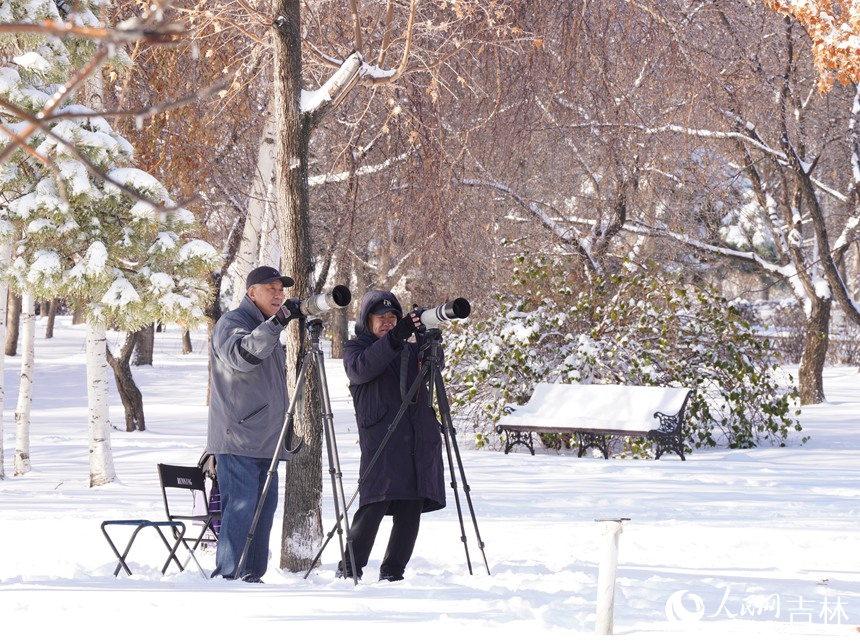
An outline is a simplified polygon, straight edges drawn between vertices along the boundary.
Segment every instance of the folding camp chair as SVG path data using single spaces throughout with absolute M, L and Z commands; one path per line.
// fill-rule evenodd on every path
M 185 525 L 180 521 L 152 521 L 144 519 L 124 519 L 122 520 L 108 520 L 101 523 L 101 530 L 110 547 L 118 559 L 118 563 L 114 571 L 114 576 L 118 576 L 120 570 L 124 570 L 129 576 L 132 574 L 126 560 L 138 535 L 143 529 L 150 527 L 155 530 L 169 553 L 168 557 L 161 571 L 163 575 L 171 562 L 175 562 L 178 567 L 183 570 L 183 566 L 176 556 L 176 552 L 185 534 Z M 113 530 L 115 526 L 134 527 L 124 551 L 120 552 L 115 542 L 116 534 L 112 537 L 108 530 L 109 525 Z M 172 545 L 163 531 L 168 527 L 172 528 L 174 539 Z
M 217 542 L 217 533 L 215 526 L 220 520 L 221 512 L 212 509 L 206 487 L 205 475 L 200 467 L 157 464 L 167 518 L 169 522 L 182 522 L 186 528 L 190 524 L 195 526 L 182 534 L 173 526 L 174 535 L 184 546 L 202 573 L 206 574 L 194 553 L 201 544 L 212 544 Z M 202 495 L 205 500 L 201 508 L 199 503 L 195 505 L 194 495 Z

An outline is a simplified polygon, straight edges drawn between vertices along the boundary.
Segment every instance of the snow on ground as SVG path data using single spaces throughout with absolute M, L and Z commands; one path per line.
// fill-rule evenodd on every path
M 155 366 L 134 368 L 144 398 L 148 431 L 129 434 L 118 429 L 111 436 L 118 481 L 89 490 L 84 344 L 84 330 L 61 317 L 52 340 L 45 340 L 42 322 L 38 327 L 29 474 L 13 477 L 19 358 L 6 357 L 3 444 L 6 479 L 0 481 L 0 613 L 5 638 L 107 634 L 131 643 L 155 638 L 219 638 L 232 636 L 369 640 L 465 641 L 527 638 L 543 643 L 594 637 L 598 571 L 608 545 L 604 518 L 627 518 L 619 542 L 613 636 L 632 641 L 754 641 L 771 636 L 792 641 L 860 640 L 860 560 L 858 463 L 860 459 L 860 375 L 855 367 L 828 368 L 824 377 L 828 402 L 804 409 L 800 419 L 811 441 L 782 448 L 696 451 L 683 462 L 671 454 L 658 461 L 580 458 L 568 452 L 511 453 L 472 449 L 464 436 L 459 448 L 474 510 L 474 521 L 458 474 L 461 514 L 450 489 L 448 509 L 426 515 L 406 580 L 395 584 L 375 580 L 387 536 L 385 523 L 361 584 L 335 578 L 337 536 L 322 553 L 322 565 L 308 575 L 279 571 L 280 515 L 272 537 L 273 560 L 263 586 L 206 579 L 193 567 L 159 574 L 166 552 L 153 534 L 141 533 L 130 557 L 134 576 L 112 576 L 116 561 L 99 529 L 103 519 L 164 518 L 155 464 L 195 464 L 206 442 L 206 335 L 195 334 L 194 354 L 184 355 L 176 328 L 157 336 Z M 346 499 L 356 490 L 358 457 L 354 419 L 340 361 L 325 359 Z M 324 467 L 324 530 L 334 528 L 333 486 Z M 114 425 L 123 426 L 122 408 L 113 389 L 111 415 Z M 200 558 L 207 571 L 215 565 L 210 551 Z

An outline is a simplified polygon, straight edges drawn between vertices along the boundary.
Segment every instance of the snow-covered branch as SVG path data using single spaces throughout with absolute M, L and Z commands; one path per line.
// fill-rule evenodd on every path
M 119 181 L 106 172 L 79 150 L 76 144 L 58 135 L 56 131 L 43 126 L 41 122 L 25 113 L 21 113 L 22 118 L 36 128 L 42 131 L 51 144 L 44 144 L 33 150 L 31 156 L 43 162 L 58 177 L 63 174 L 68 174 L 68 162 L 64 171 L 53 158 L 53 154 L 46 154 L 43 150 L 47 148 L 53 151 L 60 150 L 72 157 L 85 167 L 92 175 L 103 180 L 105 186 L 111 186 L 134 201 L 147 206 L 154 212 L 165 213 L 184 209 L 188 204 L 175 205 L 152 199 L 142 192 L 132 189 L 125 182 Z M 76 121 L 100 118 L 95 113 L 80 106 L 71 106 L 64 109 L 62 114 L 55 115 L 59 117 L 70 113 Z M 65 182 L 57 180 L 57 186 L 62 200 L 67 201 Z M 19 135 L 12 138 L 4 151 L 16 144 L 20 145 L 21 137 Z M 0 128 L 0 139 L 5 129 Z
M 768 144 L 759 136 L 755 125 L 747 121 L 742 123 L 737 116 L 727 113 L 726 116 L 740 125 L 738 131 L 728 131 L 703 128 L 696 128 L 674 124 L 666 124 L 654 127 L 649 127 L 634 123 L 600 122 L 585 121 L 580 123 L 572 123 L 565 126 L 572 129 L 611 129 L 626 128 L 638 130 L 647 135 L 656 135 L 668 132 L 693 137 L 716 140 L 734 140 L 748 145 L 764 153 L 778 163 L 784 166 L 790 166 L 790 161 L 786 154 Z M 811 179 L 817 187 L 842 203 L 848 203 L 849 197 L 836 189 L 815 178 Z M 575 108 L 558 97 L 554 97 L 555 102 L 569 109 Z M 810 170 L 812 165 L 808 164 L 805 169 Z
M 101 65 L 108 53 L 107 48 L 102 47 L 81 70 L 76 73 L 67 83 L 61 86 L 34 117 L 28 119 L 28 124 L 17 133 L 18 139 L 26 141 L 35 132 L 42 129 L 41 121 L 58 110 L 65 99 L 80 86 L 84 83 L 87 78 Z M 13 141 L 7 144 L 0 152 L 0 165 L 7 161 L 19 145 Z
M 354 52 L 343 61 L 338 69 L 319 89 L 312 91 L 302 90 L 300 107 L 303 113 L 309 114 L 315 123 L 321 121 L 328 112 L 336 107 L 343 100 L 359 81 L 364 62 L 360 53 Z
M 322 174 L 313 176 L 308 179 L 309 186 L 316 186 L 343 182 L 348 180 L 352 176 L 366 176 L 375 174 L 381 172 L 395 164 L 405 160 L 409 157 L 410 153 L 406 152 L 394 157 L 387 159 L 380 163 L 372 165 L 359 167 L 355 172 L 346 171 L 337 173 Z

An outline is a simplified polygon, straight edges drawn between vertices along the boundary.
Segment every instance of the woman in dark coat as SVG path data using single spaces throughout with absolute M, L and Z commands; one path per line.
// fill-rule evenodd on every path
M 359 508 L 350 527 L 357 577 L 361 578 L 363 567 L 367 564 L 380 523 L 385 515 L 393 516 L 392 530 L 380 569 L 380 580 L 396 581 L 401 580 L 417 539 L 421 513 L 443 508 L 445 504 L 441 427 L 431 403 L 426 385 L 421 385 L 385 444 L 383 440 L 401 407 L 403 396 L 412 387 L 419 372 L 419 345 L 407 340 L 418 331 L 421 322 L 415 312 L 404 316 L 401 305 L 391 292 L 375 290 L 365 294 L 355 328 L 355 336 L 344 345 L 343 359 L 356 414 L 361 452 L 359 498 Z M 350 556 L 346 553 L 347 569 L 338 568 L 338 576 L 351 577 Z M 378 451 L 376 462 L 369 468 Z

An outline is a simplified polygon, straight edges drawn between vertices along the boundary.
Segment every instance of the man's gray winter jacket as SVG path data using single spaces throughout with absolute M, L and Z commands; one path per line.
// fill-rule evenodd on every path
M 283 327 L 267 319 L 246 294 L 239 307 L 223 315 L 215 325 L 211 339 L 210 356 L 211 380 L 207 452 L 213 454 L 228 454 L 260 458 L 272 458 L 278 443 L 288 407 L 285 365 L 285 352 L 279 338 Z M 288 454 L 282 449 L 279 458 L 286 458 Z

